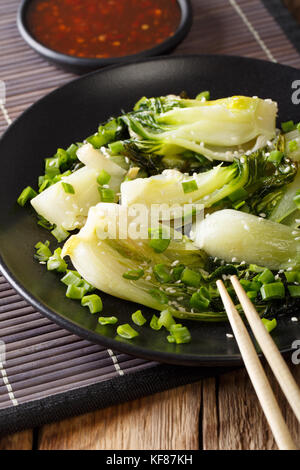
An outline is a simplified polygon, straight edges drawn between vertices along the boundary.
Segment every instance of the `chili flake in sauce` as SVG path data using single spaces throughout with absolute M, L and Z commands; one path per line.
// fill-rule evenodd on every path
M 58 52 L 74 56 L 88 58 L 101 58 L 120 57 L 135 54 L 153 47 L 161 43 L 169 37 L 173 35 L 179 25 L 181 14 L 177 0 L 33 0 L 29 5 L 27 15 L 27 24 L 34 37 L 42 44 Z

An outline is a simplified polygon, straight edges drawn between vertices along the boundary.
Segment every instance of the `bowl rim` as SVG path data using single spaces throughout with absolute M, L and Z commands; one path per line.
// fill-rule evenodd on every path
M 149 57 L 160 55 L 172 49 L 183 40 L 191 28 L 193 15 L 192 9 L 191 0 L 176 0 L 180 9 L 181 15 L 179 24 L 174 34 L 170 37 L 166 39 L 161 43 L 149 49 L 146 49 L 138 53 L 119 57 L 110 57 L 105 59 L 95 58 L 84 58 L 65 54 L 54 50 L 44 45 L 34 37 L 26 23 L 26 16 L 28 5 L 34 0 L 22 0 L 17 13 L 17 25 L 19 32 L 27 44 L 38 53 L 50 61 L 55 62 L 63 66 L 76 67 L 79 69 L 95 69 L 102 66 L 125 63 Z

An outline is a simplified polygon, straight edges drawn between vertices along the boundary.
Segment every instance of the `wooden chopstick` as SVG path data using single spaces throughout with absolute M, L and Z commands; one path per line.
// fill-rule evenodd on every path
M 280 450 L 297 450 L 283 417 L 269 382 L 257 354 L 249 334 L 222 281 L 218 279 L 217 285 L 235 337 L 237 342 L 247 370 L 263 410 L 274 436 L 276 442 Z
M 298 420 L 300 423 L 300 390 L 291 373 L 288 367 L 271 336 L 267 331 L 262 322 L 254 306 L 244 290 L 236 276 L 231 276 L 230 279 L 244 311 L 249 324 L 260 346 L 262 351 L 286 397 Z

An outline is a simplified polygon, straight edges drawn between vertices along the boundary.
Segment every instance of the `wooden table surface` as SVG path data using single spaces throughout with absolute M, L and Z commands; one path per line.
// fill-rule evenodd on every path
M 238 449 L 276 449 L 276 445 L 245 370 L 241 369 L 215 378 L 206 379 L 199 382 L 127 403 L 44 426 L 38 429 L 28 430 L 0 439 L 0 449 L 89 449 L 124 450 L 138 449 L 157 450 Z M 245 20 L 262 19 L 263 13 L 255 14 L 255 9 L 261 8 L 259 0 L 248 2 L 244 0 L 213 0 L 209 2 L 194 0 L 194 24 L 190 35 L 177 49 L 176 53 L 226 53 L 237 54 L 272 60 L 273 55 L 270 49 L 277 39 L 281 45 L 283 40 L 272 34 L 272 28 L 264 29 L 263 22 L 257 24 L 258 39 Z M 296 421 L 286 401 L 267 367 L 265 367 L 291 432 L 296 442 L 300 447 L 300 425 Z M 283 44 L 276 53 L 276 60 L 296 65 L 294 53 L 288 56 Z M 201 28 L 210 25 L 211 31 L 222 20 L 220 35 L 210 37 L 206 34 L 200 37 Z M 292 372 L 300 385 L 300 366 L 291 365 Z M 19 106 L 10 108 L 12 118 L 16 117 L 22 110 Z

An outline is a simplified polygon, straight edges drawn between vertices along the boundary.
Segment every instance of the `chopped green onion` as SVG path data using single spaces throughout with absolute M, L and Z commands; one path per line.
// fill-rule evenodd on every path
M 190 193 L 195 191 L 198 190 L 198 186 L 196 181 L 194 180 L 190 180 L 192 181 L 182 182 L 182 186 L 184 193 Z
M 207 102 L 210 98 L 210 91 L 204 91 L 200 93 L 196 96 L 195 100 L 200 100 L 200 101 L 205 99 Z
M 171 326 L 175 324 L 177 324 L 176 323 L 170 311 L 171 310 L 166 309 L 166 310 L 161 311 L 160 316 L 157 321 L 157 322 L 158 327 L 164 327 L 168 330 L 170 330 Z
M 41 262 L 46 262 L 52 255 L 51 251 L 49 248 L 49 241 L 44 242 L 46 243 L 38 242 L 35 246 L 36 252 L 37 253 L 33 256 Z
M 252 272 L 260 273 L 264 271 L 265 269 L 264 267 L 260 267 L 260 266 L 254 264 L 250 264 L 248 270 Z
M 251 281 L 250 289 L 248 290 L 259 292 L 260 289 L 262 285 L 262 283 L 258 281 L 253 281 L 255 280 Z
M 167 341 L 170 343 L 175 343 L 176 341 L 174 336 L 170 335 L 167 336 Z
M 300 273 L 296 271 L 286 271 L 288 272 L 284 272 L 284 274 L 286 278 L 287 282 L 291 283 L 294 282 L 299 282 L 300 277 Z
M 58 156 L 53 158 L 49 158 L 45 159 L 45 174 L 50 177 L 53 177 L 60 174 L 60 164 Z
M 47 269 L 51 271 L 54 270 L 58 272 L 66 272 L 67 268 L 67 264 L 61 257 L 61 252 L 62 252 L 61 248 L 57 248 L 54 252 L 52 256 L 48 258 L 47 265 Z
M 266 301 L 269 300 L 276 299 L 280 299 L 285 297 L 285 290 L 284 286 L 282 282 L 276 282 L 274 283 L 266 284 L 262 286 L 260 290 L 262 297 L 262 299 Z
M 79 286 L 81 284 L 82 280 L 81 276 L 80 275 L 77 271 L 72 270 L 68 270 L 64 277 L 61 280 L 64 284 L 68 286 L 71 285 Z
M 281 123 L 281 127 L 284 133 L 289 132 L 295 129 L 295 125 L 293 121 L 291 120 L 286 122 Z
M 267 318 L 262 318 L 261 320 L 263 323 L 268 332 L 270 332 L 277 327 L 277 322 L 275 318 L 271 320 L 265 319 Z
M 162 325 L 159 325 L 158 322 L 158 317 L 155 315 L 153 315 L 151 320 L 150 323 L 150 328 L 154 330 L 160 330 L 160 329 Z
M 298 144 L 296 140 L 291 140 L 293 141 L 289 141 L 288 145 L 290 153 L 291 152 L 293 152 L 297 150 L 298 148 Z
M 143 315 L 141 311 L 142 310 L 138 310 L 131 315 L 132 320 L 136 325 L 141 326 L 145 324 L 147 320 L 146 319 Z
M 42 216 L 38 214 L 37 216 L 38 218 L 37 224 L 46 229 L 47 230 L 52 230 L 54 227 L 54 225 L 52 224 L 43 217 Z
M 275 279 L 273 274 L 269 269 L 265 269 L 257 278 L 257 280 L 263 284 L 266 284 L 274 282 Z
M 86 293 L 86 291 L 83 287 L 79 287 L 72 284 L 70 284 L 67 289 L 66 296 L 68 298 L 75 300 L 79 300 L 83 298 Z
M 39 193 L 41 193 L 51 186 L 52 184 L 52 180 L 45 175 L 46 176 L 39 176 L 39 182 L 38 180 L 39 189 Z
M 177 281 L 181 279 L 181 275 L 186 266 L 182 265 L 177 265 L 177 266 L 173 268 L 172 276 L 175 281 Z
M 291 297 L 300 297 L 300 285 L 290 285 L 292 286 L 288 286 L 289 294 L 290 292 Z
M 28 186 L 23 190 L 17 200 L 17 202 L 20 206 L 24 207 L 27 202 L 37 196 L 37 193 L 32 187 Z
M 251 289 L 251 281 L 249 280 L 244 279 L 240 279 L 240 283 L 246 292 L 247 291 Z
M 192 287 L 199 287 L 201 279 L 201 275 L 198 273 L 188 268 L 185 268 L 182 273 L 181 277 L 181 281 L 185 284 Z
M 258 291 L 249 290 L 248 292 L 247 290 L 247 295 L 250 300 L 254 300 L 257 296 L 258 295 Z
M 67 194 L 75 194 L 75 192 L 74 188 L 71 184 L 64 182 L 61 183 L 64 190 Z
M 79 287 L 83 288 L 85 291 L 85 293 L 92 292 L 95 290 L 95 287 L 86 281 L 87 280 L 82 279 L 80 285 L 79 283 Z
M 57 226 L 51 232 L 52 235 L 56 238 L 59 243 L 65 240 L 70 234 L 70 233 L 62 228 Z
M 205 287 L 201 287 L 200 290 L 194 293 L 193 294 L 190 300 L 190 304 L 192 308 L 199 310 L 197 311 L 201 311 L 206 310 L 210 303 L 210 296 L 209 292 Z
M 99 148 L 106 144 L 106 139 L 101 134 L 97 133 L 87 138 L 86 141 L 92 145 L 93 145 L 94 148 Z
M 103 202 L 109 203 L 113 203 L 115 200 L 115 193 L 112 189 L 99 187 L 98 189 L 100 194 L 101 200 Z
M 101 312 L 103 308 L 102 300 L 101 299 L 98 295 L 94 294 L 90 295 L 82 297 L 81 301 L 81 305 L 83 306 L 87 306 L 89 309 L 91 314 L 93 314 Z
M 100 325 L 116 324 L 118 322 L 118 318 L 114 316 L 110 316 L 112 317 L 99 317 L 98 321 Z
M 141 278 L 144 274 L 144 270 L 143 269 L 139 269 L 137 270 L 130 270 L 126 272 L 123 274 L 123 278 L 131 280 L 137 280 Z
M 160 253 L 164 252 L 168 247 L 170 243 L 170 240 L 166 239 L 153 239 L 149 241 L 149 245 L 155 252 Z
M 154 274 L 157 280 L 161 283 L 168 283 L 172 278 L 172 277 L 168 268 L 165 264 L 158 264 L 154 266 L 153 271 Z
M 67 149 L 66 151 L 71 160 L 76 161 L 77 159 L 77 151 L 79 147 L 75 144 L 71 144 Z
M 171 335 L 172 336 L 175 338 L 176 344 L 180 344 L 189 343 L 191 340 L 191 335 L 187 327 L 177 324 L 173 325 L 172 325 L 170 329 Z
M 112 153 L 112 154 L 117 155 L 124 151 L 124 143 L 121 141 L 115 141 L 117 142 L 113 142 L 108 145 L 109 148 Z
M 149 246 L 150 246 L 155 252 L 160 253 L 164 252 L 168 247 L 170 243 L 170 238 L 167 237 L 167 232 L 160 227 L 158 228 L 149 228 L 148 232 L 150 236 Z
M 248 193 L 244 188 L 240 188 L 236 190 L 228 196 L 229 198 L 232 202 L 236 202 L 242 200 L 243 200 L 248 197 Z
M 237 201 L 239 202 L 233 203 L 233 208 L 236 210 L 238 210 L 245 205 L 245 201 L 239 201 L 241 202 Z
M 101 171 L 97 178 L 97 181 L 99 185 L 103 185 L 108 184 L 111 178 L 111 175 L 107 172 L 105 170 L 101 170 Z
M 132 339 L 140 334 L 135 330 L 128 324 L 124 324 L 117 327 L 117 334 L 122 337 L 128 339 Z
M 268 155 L 267 160 L 273 163 L 277 163 L 279 164 L 284 156 L 285 155 L 281 152 L 277 150 L 273 150 L 272 152 L 271 150 L 269 157 Z

